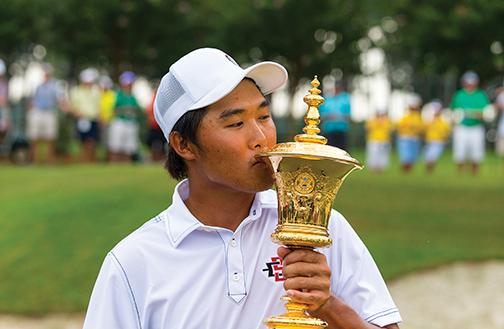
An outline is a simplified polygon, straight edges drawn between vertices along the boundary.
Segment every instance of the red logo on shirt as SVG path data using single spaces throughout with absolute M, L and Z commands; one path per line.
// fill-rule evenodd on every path
M 267 272 L 268 277 L 273 277 L 277 283 L 278 282 L 285 281 L 282 270 L 283 270 L 283 262 L 281 258 L 277 256 L 278 257 L 271 257 L 271 262 L 267 262 L 266 264 L 266 268 L 262 269 L 262 271 Z

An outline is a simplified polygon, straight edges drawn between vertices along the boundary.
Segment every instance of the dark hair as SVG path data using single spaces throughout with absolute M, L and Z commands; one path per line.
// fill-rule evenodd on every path
M 202 120 L 207 112 L 207 107 L 187 112 L 177 121 L 172 130 L 172 131 L 177 131 L 185 141 L 190 142 L 198 146 L 197 135 L 197 131 Z M 187 167 L 184 161 L 168 143 L 167 157 L 164 166 L 173 178 L 177 180 L 181 180 L 187 177 Z

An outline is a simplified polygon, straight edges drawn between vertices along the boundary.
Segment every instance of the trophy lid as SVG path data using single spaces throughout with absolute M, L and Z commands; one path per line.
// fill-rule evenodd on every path
M 310 93 L 303 98 L 304 102 L 308 105 L 308 109 L 304 117 L 304 121 L 306 125 L 303 129 L 304 134 L 299 134 L 295 136 L 295 142 L 280 143 L 275 145 L 270 151 L 260 154 L 263 156 L 276 157 L 274 156 L 285 157 L 290 157 L 303 158 L 313 160 L 321 160 L 325 159 L 352 165 L 359 169 L 363 168 L 362 164 L 357 160 L 352 157 L 345 151 L 334 146 L 326 145 L 328 139 L 318 134 L 321 130 L 317 127 L 320 122 L 320 116 L 318 108 L 324 101 L 321 92 L 318 88 L 320 85 L 316 75 L 311 82 L 312 87 L 309 91 Z

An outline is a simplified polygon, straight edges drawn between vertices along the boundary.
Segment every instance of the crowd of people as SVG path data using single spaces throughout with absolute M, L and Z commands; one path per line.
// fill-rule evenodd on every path
M 451 142 L 453 150 L 453 158 L 460 173 L 468 169 L 475 176 L 485 156 L 485 123 L 483 119 L 483 111 L 491 102 L 483 90 L 479 88 L 479 77 L 475 72 L 467 71 L 461 78 L 461 89 L 454 94 L 450 104 L 444 106 L 441 100 L 435 99 L 423 106 L 421 98 L 417 96 L 411 96 L 408 100 L 407 110 L 403 117 L 396 123 L 392 122 L 386 109 L 379 109 L 374 116 L 366 121 L 366 164 L 369 169 L 376 172 L 382 172 L 389 167 L 392 145 L 394 138 L 402 171 L 408 173 L 420 159 L 424 160 L 427 173 L 432 173 L 440 157 L 443 153 L 447 145 Z M 347 149 L 347 135 L 349 130 L 350 116 L 350 95 L 341 89 L 341 84 L 337 82 L 334 92 L 334 96 L 328 97 L 326 103 L 322 105 L 320 111 L 322 123 L 322 130 L 326 134 L 331 145 Z M 497 94 L 494 105 L 499 112 L 495 142 L 497 155 L 504 158 L 504 88 L 499 88 Z M 422 110 L 429 111 L 433 114 L 426 121 L 422 115 Z
M 26 104 L 26 119 L 23 128 L 25 132 L 28 161 L 35 163 L 53 163 L 69 156 L 71 141 L 77 141 L 79 161 L 85 163 L 100 161 L 117 162 L 130 162 L 140 159 L 142 143 L 148 147 L 151 161 L 160 161 L 164 159 L 166 146 L 163 134 L 154 117 L 153 108 L 155 93 L 146 109 L 141 108 L 131 89 L 137 77 L 133 71 L 124 71 L 119 75 L 116 89 L 113 80 L 92 67 L 81 71 L 78 78 L 78 84 L 65 91 L 59 85 L 51 65 L 43 64 L 44 80 L 36 89 Z M 483 90 L 479 88 L 479 79 L 476 73 L 468 71 L 461 78 L 461 88 L 452 97 L 451 104 L 443 105 L 442 101 L 436 99 L 423 106 L 421 99 L 417 96 L 410 97 L 405 115 L 397 122 L 392 122 L 387 109 L 378 109 L 373 117 L 366 120 L 366 164 L 371 171 L 382 172 L 389 167 L 392 146 L 394 140 L 403 173 L 409 172 L 419 160 L 423 159 L 427 173 L 431 173 L 447 145 L 452 144 L 454 161 L 460 171 L 469 170 L 476 175 L 485 155 L 485 127 L 483 119 L 483 111 L 491 102 Z M 334 86 L 333 93 L 320 108 L 321 129 L 331 145 L 347 150 L 351 116 L 351 96 L 339 80 Z M 9 112 L 8 85 L 5 63 L 0 59 L 0 158 L 5 154 L 8 134 L 12 127 Z M 497 90 L 494 106 L 499 111 L 495 148 L 498 155 L 504 158 L 504 87 Z M 422 114 L 422 109 L 428 109 L 432 114 L 427 121 Z
M 61 157 L 68 156 L 71 142 L 76 139 L 79 145 L 78 158 L 80 162 L 90 163 L 102 160 L 113 162 L 132 162 L 139 156 L 141 145 L 140 131 L 143 127 L 146 135 L 143 139 L 150 148 L 153 160 L 157 161 L 163 158 L 164 148 L 164 137 L 153 116 L 152 102 L 146 109 L 142 109 L 131 90 L 137 76 L 131 71 L 125 71 L 120 74 L 118 80 L 118 88 L 114 88 L 114 83 L 110 77 L 101 74 L 95 68 L 86 68 L 80 72 L 77 85 L 65 90 L 54 76 L 53 66 L 44 63 L 43 67 L 44 75 L 43 82 L 38 86 L 26 104 L 26 114 L 23 126 L 27 142 L 29 161 L 36 163 L 54 163 Z M 0 60 L 0 144 L 4 144 L 12 127 L 9 114 L 7 82 L 5 75 L 5 63 Z M 100 145 L 105 152 L 100 160 L 97 156 L 97 150 Z

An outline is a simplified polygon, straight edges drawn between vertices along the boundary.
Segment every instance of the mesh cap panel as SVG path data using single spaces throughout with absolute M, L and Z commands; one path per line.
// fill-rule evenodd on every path
M 185 94 L 184 90 L 181 85 L 178 81 L 171 73 L 167 73 L 162 79 L 158 88 L 155 100 L 155 107 L 154 112 L 156 120 L 164 132 L 166 137 L 168 137 L 169 132 L 165 122 L 164 118 L 166 114 L 177 100 Z

